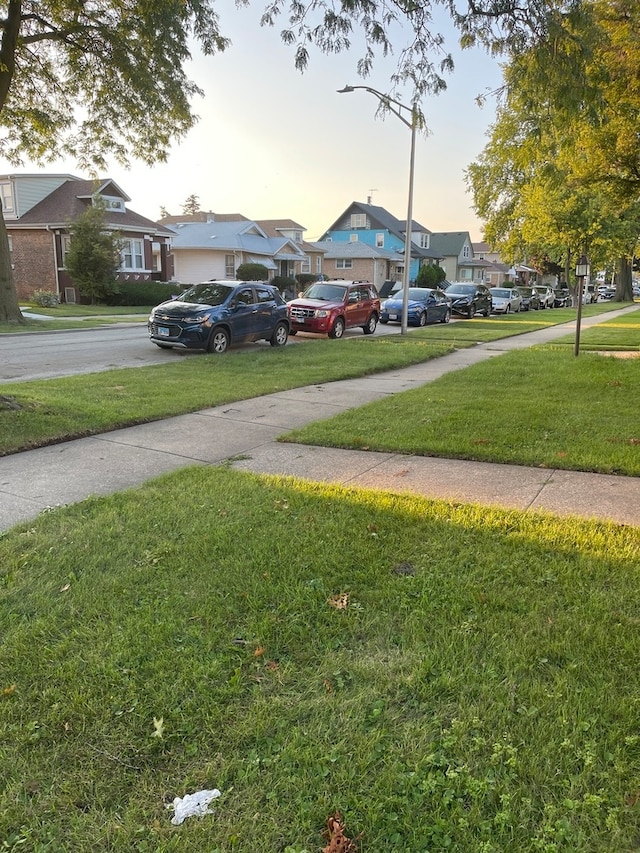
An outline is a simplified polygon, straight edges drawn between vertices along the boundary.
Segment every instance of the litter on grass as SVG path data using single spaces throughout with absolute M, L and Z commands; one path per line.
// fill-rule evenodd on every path
M 172 824 L 179 825 L 187 818 L 191 816 L 196 816 L 201 817 L 207 814 L 213 814 L 213 811 L 208 808 L 210 802 L 215 799 L 221 796 L 221 792 L 217 789 L 199 791 L 192 794 L 187 794 L 182 798 L 177 797 L 166 807 L 174 810 L 174 815 L 171 821 Z

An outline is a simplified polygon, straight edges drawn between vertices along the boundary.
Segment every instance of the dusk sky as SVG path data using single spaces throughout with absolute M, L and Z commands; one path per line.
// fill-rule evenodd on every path
M 377 99 L 368 92 L 336 93 L 346 85 L 367 85 L 385 93 L 396 58 L 377 61 L 369 78 L 359 79 L 354 68 L 361 53 L 357 45 L 347 54 L 328 57 L 312 50 L 309 68 L 303 75 L 293 66 L 293 49 L 282 44 L 278 29 L 259 27 L 260 5 L 237 9 L 232 0 L 218 3 L 222 31 L 234 43 L 225 53 L 211 57 L 195 56 L 189 72 L 206 94 L 193 104 L 200 121 L 187 137 L 172 148 L 168 162 L 151 168 L 134 162 L 129 171 L 114 163 L 108 173 L 131 198 L 130 207 L 155 221 L 162 205 L 177 215 L 189 194 L 198 195 L 201 208 L 219 213 L 240 213 L 252 219 L 291 218 L 306 228 L 305 239 L 316 240 L 353 201 L 366 202 L 368 197 L 400 219 L 406 218 L 409 170 L 410 132 L 394 115 L 376 119 Z M 427 98 L 422 104 L 432 135 L 417 137 L 413 218 L 432 231 L 468 230 L 475 242 L 483 236 L 464 182 L 464 171 L 486 144 L 485 134 L 495 115 L 495 99 L 489 98 L 483 108 L 476 106 L 475 97 L 497 88 L 501 79 L 499 63 L 479 50 L 460 52 L 453 33 L 450 45 L 457 66 L 444 93 Z M 0 160 L 2 172 L 63 172 L 86 178 L 73 161 L 55 161 L 43 167 L 29 162 L 17 169 Z

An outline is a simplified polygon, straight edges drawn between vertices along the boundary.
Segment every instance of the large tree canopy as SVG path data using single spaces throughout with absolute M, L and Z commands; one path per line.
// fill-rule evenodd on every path
M 503 98 L 486 147 L 467 173 L 477 213 L 485 222 L 485 237 L 510 258 L 530 257 L 562 259 L 568 274 L 576 255 L 587 249 L 594 265 L 605 268 L 618 258 L 618 299 L 631 299 L 630 259 L 636 249 L 640 227 L 640 149 L 636 118 L 640 113 L 640 47 L 634 35 L 640 25 L 640 6 L 619 0 L 595 0 L 560 18 L 553 39 L 544 40 L 511 57 L 505 65 Z
M 18 165 L 24 157 L 40 162 L 52 157 L 69 156 L 88 170 L 105 168 L 107 155 L 125 164 L 133 157 L 148 163 L 164 159 L 171 141 L 187 133 L 195 121 L 191 101 L 198 89 L 186 76 L 185 65 L 195 47 L 210 55 L 228 47 L 212 0 L 10 0 L 0 6 L 4 14 L 0 22 L 0 154 Z M 454 0 L 311 0 L 271 0 L 262 13 L 262 24 L 280 26 L 283 42 L 294 49 L 294 65 L 303 71 L 308 64 L 312 47 L 329 54 L 351 49 L 353 39 L 364 45 L 355 67 L 362 78 L 370 73 L 376 54 L 397 53 L 396 71 L 389 82 L 391 92 L 401 88 L 408 94 L 417 116 L 422 95 L 445 88 L 444 76 L 453 66 L 442 36 L 432 24 L 435 7 L 444 7 L 461 32 L 463 44 L 481 43 L 496 51 L 518 50 L 531 39 L 544 40 L 554 19 L 549 14 L 557 0 L 470 0 L 466 9 Z M 11 276 L 6 231 L 0 216 L 0 320 L 21 320 Z M 400 24 L 408 37 L 405 44 L 396 44 Z M 582 6 L 580 0 L 561 3 L 564 10 Z

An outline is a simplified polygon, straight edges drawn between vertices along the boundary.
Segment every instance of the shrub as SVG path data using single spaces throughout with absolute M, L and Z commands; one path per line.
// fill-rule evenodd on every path
M 140 282 L 121 282 L 119 286 L 119 292 L 107 296 L 105 301 L 107 305 L 118 306 L 154 306 L 168 300 L 184 291 L 186 286 L 176 282 L 138 281 Z
M 423 265 L 420 268 L 416 277 L 416 286 L 420 287 L 433 288 L 439 286 L 446 277 L 446 273 L 444 269 L 438 265 Z
M 34 291 L 31 297 L 31 301 L 35 304 L 42 307 L 57 307 L 60 303 L 60 298 L 56 293 L 42 289 Z
M 268 278 L 268 269 L 264 264 L 256 263 L 244 263 L 239 265 L 236 271 L 236 278 L 241 281 L 266 281 Z
M 298 283 L 298 290 L 304 290 L 311 284 L 318 280 L 318 276 L 314 274 L 306 273 L 302 273 L 295 276 Z

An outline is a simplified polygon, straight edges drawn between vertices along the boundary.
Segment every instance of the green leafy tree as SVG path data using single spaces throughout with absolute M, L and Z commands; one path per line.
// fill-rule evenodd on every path
M 247 262 L 239 265 L 236 271 L 236 278 L 241 281 L 267 281 L 269 274 L 269 270 L 264 264 Z
M 65 264 L 67 271 L 83 296 L 90 298 L 92 303 L 104 301 L 106 297 L 114 293 L 117 289 L 116 275 L 119 267 L 122 244 L 116 233 L 105 228 L 104 207 L 95 200 L 71 225 L 71 236 L 69 250 L 66 255 Z
M 446 273 L 444 269 L 438 265 L 426 264 L 420 267 L 416 277 L 416 287 L 434 288 L 439 286 L 446 279 Z
M 25 158 L 40 162 L 62 156 L 76 159 L 81 170 L 105 170 L 108 155 L 125 165 L 133 158 L 149 164 L 165 159 L 172 140 L 183 137 L 197 121 L 190 100 L 201 92 L 184 70 L 195 47 L 208 56 L 226 48 L 230 41 L 222 34 L 213 0 L 7 0 L 0 21 L 0 155 L 17 165 Z M 358 39 L 362 47 L 354 53 L 356 72 L 363 78 L 370 74 L 376 56 L 388 56 L 399 31 L 409 35 L 390 78 L 390 91 L 407 90 L 418 125 L 425 126 L 419 104 L 426 92 L 438 92 L 446 87 L 445 77 L 454 66 L 445 48 L 445 38 L 432 21 L 434 9 L 442 4 L 462 33 L 462 44 L 482 43 L 499 52 L 509 45 L 514 51 L 536 39 L 546 39 L 556 3 L 564 9 L 560 0 L 530 0 L 524 6 L 517 0 L 477 0 L 463 13 L 449 0 L 438 0 L 393 4 L 380 0 L 357 0 L 337 5 L 330 0 L 270 0 L 260 19 L 264 26 L 286 23 L 280 34 L 285 45 L 293 48 L 295 66 L 302 71 L 308 66 L 312 46 L 327 54 L 353 50 Z M 13 282 L 4 219 L 0 218 L 0 321 L 22 321 Z

